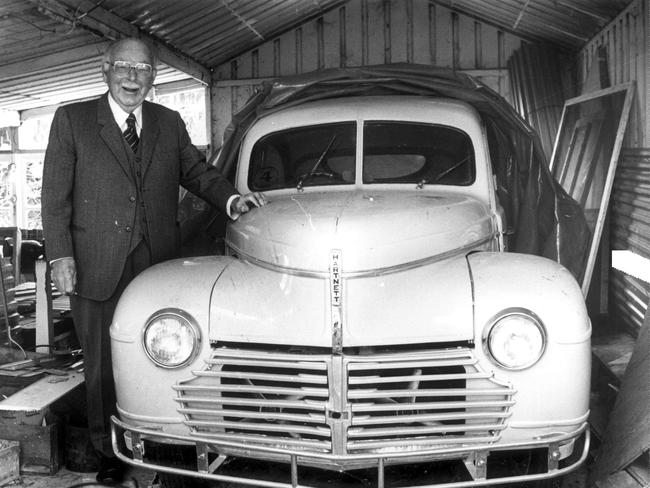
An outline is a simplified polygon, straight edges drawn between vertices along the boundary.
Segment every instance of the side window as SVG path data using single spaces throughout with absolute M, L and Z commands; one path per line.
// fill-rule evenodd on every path
M 460 185 L 464 186 L 472 184 L 475 178 L 474 150 L 471 140 L 467 134 L 456 128 L 429 124 L 402 122 L 379 121 L 366 123 L 364 127 L 364 140 L 363 183 L 402 183 Z

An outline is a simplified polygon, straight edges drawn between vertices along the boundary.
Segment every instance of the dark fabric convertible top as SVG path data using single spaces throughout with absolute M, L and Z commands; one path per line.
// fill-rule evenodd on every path
M 500 95 L 468 75 L 450 70 L 423 65 L 403 64 L 391 64 L 352 68 L 330 69 L 264 83 L 260 89 L 234 117 L 225 132 L 223 144 L 215 163 L 226 175 L 236 164 L 240 144 L 246 131 L 256 120 L 277 110 L 311 101 L 338 97 L 376 95 L 414 95 L 450 98 L 466 101 L 476 108 L 486 123 L 491 146 L 499 149 L 491 151 L 493 170 L 497 177 L 498 197 L 506 212 L 508 231 L 508 250 L 548 257 L 565 265 L 580 281 L 591 235 L 580 207 L 561 187 L 550 174 L 547 161 L 536 133 Z

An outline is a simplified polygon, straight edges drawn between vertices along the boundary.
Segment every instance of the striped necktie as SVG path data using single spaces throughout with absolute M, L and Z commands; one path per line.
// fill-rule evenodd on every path
M 132 113 L 128 115 L 126 120 L 127 124 L 127 128 L 123 133 L 126 140 L 134 153 L 137 153 L 138 146 L 139 142 L 139 138 L 137 133 L 135 124 L 136 120 L 135 115 Z

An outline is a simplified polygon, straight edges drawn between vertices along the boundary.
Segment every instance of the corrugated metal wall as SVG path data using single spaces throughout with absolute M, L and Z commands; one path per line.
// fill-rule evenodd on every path
M 610 218 L 611 246 L 612 250 L 629 250 L 650 260 L 650 149 L 628 149 L 620 156 L 614 183 Z M 612 268 L 610 275 L 610 315 L 617 324 L 635 331 L 641 327 L 650 295 L 650 284 Z
M 519 114 L 531 124 L 539 134 L 543 149 L 548 160 L 551 158 L 565 100 L 575 96 L 575 81 L 574 72 L 571 68 L 573 61 L 567 62 L 565 57 L 556 47 L 546 44 L 536 43 L 534 44 L 523 44 L 521 48 L 515 51 L 508 61 L 508 66 L 514 105 Z
M 648 61 L 650 46 L 646 31 L 648 27 L 648 13 L 646 9 L 647 2 L 643 0 L 635 0 L 611 23 L 604 29 L 581 50 L 578 56 L 578 78 L 583 85 L 588 78 L 589 71 L 597 60 L 599 47 L 604 47 L 606 52 L 610 83 L 617 84 L 636 80 L 637 87 L 635 100 L 630 116 L 624 147 L 650 147 L 650 101 L 648 97 L 649 70 Z
M 513 51 L 521 46 L 521 39 L 485 23 L 424 0 L 363 0 L 349 3 L 280 36 L 220 67 L 215 72 L 215 81 L 212 96 L 213 117 L 212 126 L 213 140 L 219 145 L 225 126 L 230 120 L 233 112 L 240 108 L 250 95 L 260 79 L 309 72 L 317 69 L 401 62 L 410 62 L 450 67 L 469 71 L 508 99 L 510 95 L 506 63 Z
M 636 91 L 621 155 L 619 159 L 611 200 L 610 221 L 610 243 L 612 250 L 628 250 L 650 259 L 650 148 L 650 97 L 648 85 L 650 81 L 650 40 L 647 35 L 650 22 L 650 13 L 647 9 L 648 0 L 635 0 L 611 23 L 584 47 L 578 56 L 579 78 L 584 83 L 588 78 L 590 69 L 597 61 L 598 49 L 605 47 L 610 84 L 617 84 L 636 80 Z M 612 268 L 609 277 L 609 314 L 612 322 L 632 331 L 638 330 L 641 326 L 650 295 L 650 284 Z

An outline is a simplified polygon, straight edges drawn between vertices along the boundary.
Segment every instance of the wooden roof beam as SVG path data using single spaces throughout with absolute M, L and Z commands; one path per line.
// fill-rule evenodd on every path
M 114 40 L 124 37 L 136 37 L 147 41 L 153 45 L 160 62 L 181 71 L 206 84 L 210 84 L 211 76 L 210 69 L 149 35 L 118 16 L 102 8 L 95 3 L 89 0 L 28 0 L 37 5 L 42 13 L 60 22 L 68 23 L 72 26 L 82 28 L 109 40 Z

